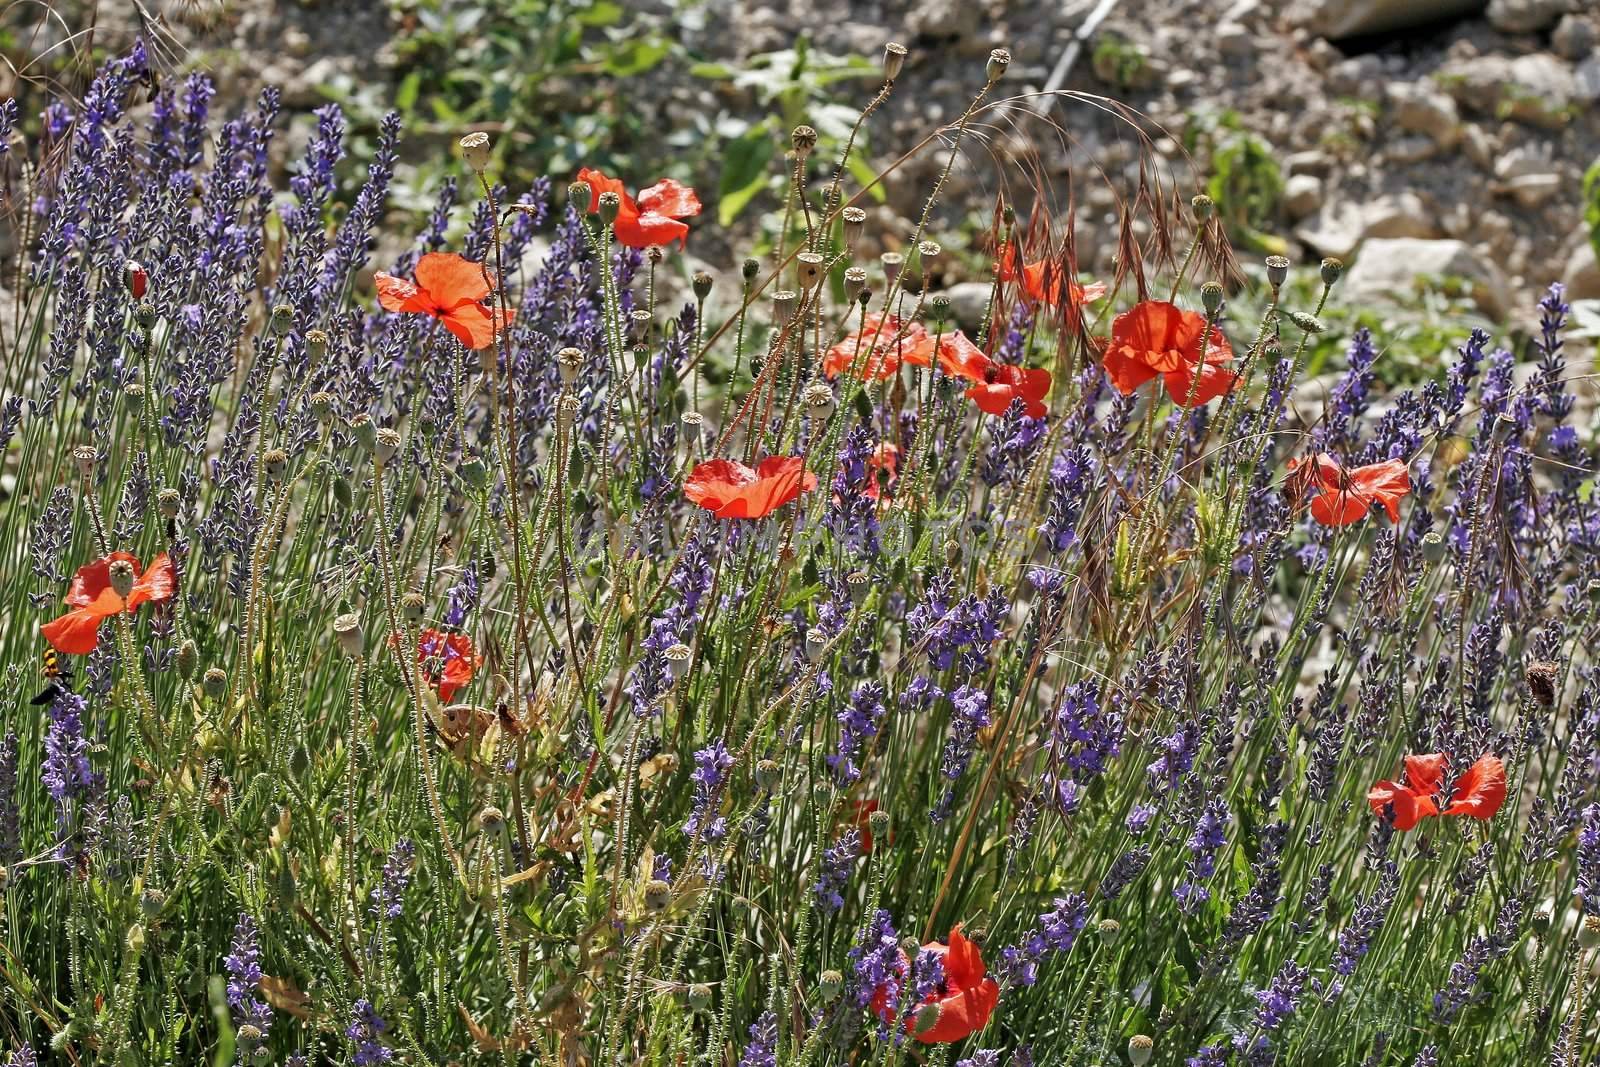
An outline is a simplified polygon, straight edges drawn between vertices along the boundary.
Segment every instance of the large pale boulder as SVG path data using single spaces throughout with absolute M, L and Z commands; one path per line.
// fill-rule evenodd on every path
M 1404 302 L 1414 293 L 1419 283 L 1448 283 L 1463 285 L 1483 314 L 1497 320 L 1505 316 L 1508 306 L 1507 284 L 1499 269 L 1490 259 L 1462 241 L 1447 239 L 1432 240 L 1400 238 L 1369 240 L 1362 245 L 1359 256 L 1344 277 L 1340 299 L 1351 307 L 1364 302 Z

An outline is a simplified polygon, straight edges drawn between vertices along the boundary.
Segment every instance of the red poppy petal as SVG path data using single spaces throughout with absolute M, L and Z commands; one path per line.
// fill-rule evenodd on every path
M 85 655 L 93 651 L 97 645 L 99 627 L 105 616 L 95 613 L 83 608 L 79 608 L 40 626 L 43 636 L 58 652 L 66 654 Z
M 1411 789 L 1425 795 L 1431 795 L 1438 792 L 1448 763 L 1448 757 L 1443 753 L 1407 755 L 1404 760 L 1406 779 Z
M 468 304 L 441 315 L 441 320 L 447 329 L 469 349 L 481 349 L 493 343 L 496 333 L 495 322 L 497 317 L 481 304 Z
M 665 215 L 653 212 L 646 212 L 630 218 L 620 214 L 614 226 L 614 234 L 619 243 L 629 247 L 642 248 L 653 246 L 666 246 L 678 241 L 685 245 L 689 229 L 687 225 Z
M 1195 383 L 1194 368 L 1188 365 L 1181 365 L 1176 369 L 1165 374 L 1164 380 L 1169 395 L 1177 406 L 1187 408 L 1202 406 L 1228 393 L 1237 384 L 1238 376 L 1229 370 L 1208 362 L 1202 365 L 1198 383 Z
M 621 179 L 609 177 L 602 172 L 585 166 L 578 173 L 575 179 L 589 185 L 591 189 L 591 197 L 586 213 L 595 213 L 598 209 L 599 196 L 606 192 L 616 192 L 622 203 L 622 211 L 618 214 L 636 215 L 638 211 L 637 206 L 627 192 Z
M 975 986 L 952 993 L 937 1000 L 940 1010 L 937 1022 L 931 1027 L 913 1036 L 925 1043 L 944 1043 L 960 1041 L 985 1027 L 999 1000 L 999 987 L 993 978 L 985 978 Z
M 952 376 L 979 383 L 986 381 L 986 371 L 994 363 L 980 348 L 959 330 L 940 339 L 939 358 L 941 371 Z
M 1437 808 L 1431 796 L 1421 795 L 1389 781 L 1381 781 L 1370 790 L 1368 796 L 1369 805 L 1380 818 L 1386 817 L 1386 808 L 1392 805 L 1395 829 L 1402 831 L 1413 829 L 1422 818 L 1438 814 Z
M 1311 502 L 1310 510 L 1314 519 L 1327 526 L 1342 526 L 1361 521 L 1367 517 L 1369 510 L 1367 505 L 1352 492 L 1332 492 L 1322 491 Z
M 1129 395 L 1157 376 L 1156 372 L 1143 363 L 1131 357 L 1122 349 L 1112 346 L 1107 349 L 1101 361 L 1108 380 L 1122 395 Z
M 112 561 L 120 558 L 134 561 L 137 570 L 137 561 L 128 553 L 113 553 L 112 555 L 94 560 L 82 566 L 76 571 L 65 600 L 67 604 L 81 607 L 93 602 L 103 591 L 109 588 L 109 566 Z
M 1485 755 L 1475 762 L 1459 780 L 1452 794 L 1452 803 L 1444 810 L 1447 815 L 1464 815 L 1481 819 L 1491 819 L 1502 806 L 1507 794 L 1507 778 L 1504 763 L 1497 756 Z
M 642 191 L 637 199 L 641 213 L 655 213 L 674 219 L 679 219 L 699 214 L 702 209 L 702 204 L 694 190 L 673 179 L 665 178 Z
M 464 303 L 482 301 L 495 288 L 492 276 L 481 263 L 474 262 L 454 253 L 428 253 L 419 260 L 415 273 L 418 286 L 425 291 L 439 309 L 453 309 Z
M 380 305 L 385 309 L 394 312 L 416 313 L 433 311 L 433 305 L 426 295 L 413 282 L 379 271 L 374 277 L 375 284 Z

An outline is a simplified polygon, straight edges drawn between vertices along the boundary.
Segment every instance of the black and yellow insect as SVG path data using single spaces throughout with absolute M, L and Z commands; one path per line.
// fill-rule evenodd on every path
M 70 685 L 71 679 L 70 671 L 63 666 L 55 649 L 47 646 L 43 653 L 41 661 L 41 672 L 46 681 L 46 688 L 33 698 L 30 703 L 36 706 L 48 704 Z

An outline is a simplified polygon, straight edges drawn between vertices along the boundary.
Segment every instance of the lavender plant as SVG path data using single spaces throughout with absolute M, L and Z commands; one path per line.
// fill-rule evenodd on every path
M 18 102 L 0 105 L 5 208 L 17 240 L 2 331 L 6 697 L 0 732 L 0 1028 L 12 1062 L 719 1064 L 1572 1064 L 1593 1062 L 1600 868 L 1600 670 L 1590 652 L 1600 604 L 1593 442 L 1576 409 L 1559 284 L 1543 300 L 1533 375 L 1476 330 L 1434 381 L 1385 396 L 1378 340 L 1358 332 L 1320 420 L 1301 426 L 1293 399 L 1341 265 L 1325 261 L 1316 307 L 1283 306 L 1284 262 L 1268 261 L 1260 320 L 1230 318 L 1231 252 L 1204 195 L 1177 214 L 1152 176 L 1123 196 L 1122 277 L 1079 280 L 1071 233 L 995 211 L 993 289 L 979 323 L 958 323 L 947 299 L 924 290 L 946 177 L 1003 109 L 1004 52 L 993 54 L 967 113 L 917 146 L 943 168 L 905 250 L 865 263 L 853 159 L 821 159 L 814 131 L 795 130 L 778 248 L 735 275 L 678 277 L 676 251 L 700 224 L 693 190 L 584 170 L 568 185 L 493 173 L 488 137 L 471 134 L 426 226 L 393 262 L 372 263 L 393 170 L 411 149 L 388 120 L 355 200 L 337 204 L 346 130 L 328 106 L 280 192 L 269 161 L 283 122 L 276 93 L 230 111 L 201 75 L 152 85 L 138 49 L 107 63 L 78 103 L 47 102 L 36 143 L 12 145 Z M 860 129 L 896 87 L 905 50 L 892 44 Z

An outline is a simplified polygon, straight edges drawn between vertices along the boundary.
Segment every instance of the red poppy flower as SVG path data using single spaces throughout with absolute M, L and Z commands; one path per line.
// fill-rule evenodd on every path
M 1199 406 L 1225 394 L 1235 386 L 1238 377 L 1226 367 L 1233 357 L 1229 342 L 1219 329 L 1213 327 L 1202 359 L 1202 339 L 1206 333 L 1207 317 L 1164 301 L 1145 300 L 1114 319 L 1111 341 L 1106 348 L 1102 364 L 1111 383 L 1126 396 L 1157 376 L 1162 377 L 1168 393 L 1179 406 Z
M 65 601 L 75 609 L 40 627 L 44 637 L 59 652 L 70 654 L 88 654 L 97 647 L 99 625 L 106 619 L 133 609 L 143 602 L 165 602 L 173 597 L 176 586 L 175 572 L 167 555 L 163 553 L 153 559 L 148 569 L 142 569 L 138 560 L 127 552 L 114 552 L 108 556 L 89 562 L 76 572 Z M 112 562 L 124 561 L 131 565 L 135 580 L 125 600 L 112 587 L 110 573 Z
M 1392 521 L 1399 521 L 1398 501 L 1410 492 L 1409 471 L 1402 460 L 1389 460 L 1352 469 L 1345 468 L 1333 457 L 1324 453 L 1307 460 L 1290 460 L 1289 469 L 1292 473 L 1308 463 L 1304 477 L 1310 488 L 1318 490 L 1309 507 L 1314 518 L 1325 525 L 1340 526 L 1360 521 L 1369 514 L 1374 504 L 1382 504 Z
M 1404 831 L 1414 828 L 1421 819 L 1440 814 L 1435 798 L 1441 786 L 1448 761 L 1447 754 L 1408 755 L 1404 759 L 1406 784 L 1402 786 L 1387 780 L 1378 782 L 1368 793 L 1369 804 L 1380 818 L 1386 818 L 1392 810 L 1394 828 Z M 1487 753 L 1472 764 L 1457 782 L 1443 814 L 1488 819 L 1496 814 L 1504 802 L 1507 787 L 1505 766 L 1498 757 Z
M 693 190 L 672 179 L 663 179 L 641 192 L 636 202 L 629 194 L 620 179 L 611 178 L 594 168 L 584 167 L 578 173 L 577 180 L 587 183 L 592 188 L 588 213 L 597 212 L 601 193 L 614 191 L 620 199 L 620 209 L 613 226 L 614 237 L 621 244 L 636 248 L 670 244 L 676 241 L 685 245 L 689 226 L 678 220 L 699 214 L 703 206 Z
M 427 314 L 436 318 L 470 349 L 482 348 L 493 342 L 500 320 L 499 312 L 484 303 L 494 289 L 494 277 L 480 264 L 453 253 L 429 253 L 422 256 L 415 268 L 415 283 L 381 272 L 375 274 L 375 280 L 380 304 L 389 311 Z M 515 314 L 508 309 L 506 322 Z
M 418 638 L 418 662 L 428 683 L 436 688 L 441 702 L 449 703 L 459 689 L 469 684 L 484 658 L 476 652 L 470 637 L 463 633 L 428 628 L 421 631 Z
M 868 478 L 864 494 L 867 498 L 877 501 L 882 496 L 887 496 L 897 478 L 899 451 L 897 446 L 887 441 L 879 444 L 868 461 Z
M 1450 805 L 1445 808 L 1444 815 L 1464 815 L 1481 819 L 1490 819 L 1498 812 L 1507 795 L 1507 778 L 1504 763 L 1494 755 L 1486 754 L 1473 763 L 1457 782 L 1453 791 Z
M 765 459 L 754 469 L 734 461 L 715 459 L 700 463 L 691 471 L 683 486 L 684 496 L 719 518 L 734 519 L 753 519 L 765 517 L 804 492 L 812 491 L 817 485 L 816 475 L 805 469 L 804 458 L 796 456 L 773 456 Z
M 885 380 L 897 373 L 902 361 L 927 366 L 934 340 L 919 323 L 902 323 L 896 316 L 870 313 L 865 315 L 862 328 L 848 335 L 827 350 L 823 362 L 823 374 L 831 380 L 854 368 L 853 376 L 865 381 Z
M 951 930 L 947 945 L 931 942 L 921 947 L 942 957 L 944 980 L 919 1003 L 904 1006 L 900 1013 L 908 1033 L 924 1043 L 945 1043 L 958 1041 L 984 1028 L 998 1002 L 1000 993 L 995 979 L 989 977 L 977 945 L 962 935 L 959 925 Z M 887 1023 L 895 1021 L 886 986 L 880 986 L 873 993 L 871 1006 L 876 1014 Z M 916 1015 L 926 1004 L 938 1004 L 938 1020 L 924 1030 L 916 1031 Z M 911 968 L 902 951 L 898 967 L 902 989 Z
M 1108 290 L 1104 283 L 1096 282 L 1085 285 L 1070 281 L 1060 263 L 1049 258 L 1021 265 L 1020 276 L 1023 291 L 1031 301 L 1055 307 L 1065 307 L 1075 327 L 1077 320 L 1077 310 L 1082 304 L 1103 298 Z M 1000 250 L 999 280 L 1005 283 L 1018 280 L 1021 251 L 1008 244 Z

